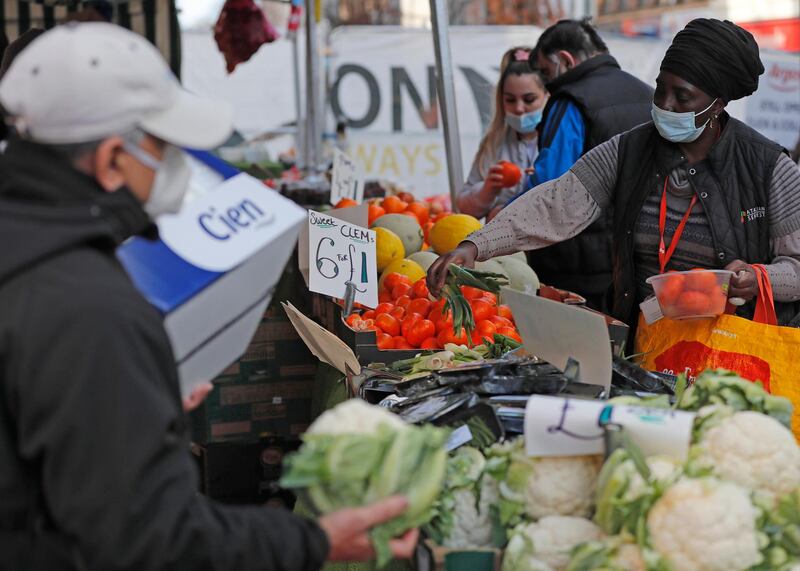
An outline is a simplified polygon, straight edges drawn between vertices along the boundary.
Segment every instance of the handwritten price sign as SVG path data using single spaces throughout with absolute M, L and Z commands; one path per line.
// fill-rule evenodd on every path
M 602 454 L 605 448 L 604 435 L 604 426 L 610 424 L 625 427 L 632 439 L 647 455 L 664 454 L 681 459 L 687 457 L 695 414 L 690 412 L 622 405 L 608 405 L 606 401 L 573 399 L 536 395 L 530 398 L 527 404 L 525 416 L 525 435 L 526 451 L 529 456 L 564 456 Z
M 359 168 L 353 159 L 338 149 L 334 149 L 334 158 L 333 162 L 330 203 L 335 206 L 342 198 L 348 198 L 360 203 L 362 202 L 364 189 L 362 179 Z
M 376 236 L 374 231 L 342 221 L 327 214 L 309 211 L 308 218 L 309 240 L 309 290 L 336 298 L 344 298 L 348 281 L 353 284 L 356 292 L 355 301 L 371 308 L 378 305 L 376 255 Z

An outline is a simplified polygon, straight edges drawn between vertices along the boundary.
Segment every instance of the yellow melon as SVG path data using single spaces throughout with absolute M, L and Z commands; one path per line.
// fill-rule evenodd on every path
M 388 228 L 374 228 L 376 235 L 376 256 L 377 268 L 379 272 L 383 271 L 388 265 L 397 260 L 402 260 L 405 256 L 405 250 L 402 240 Z
M 440 255 L 448 253 L 452 250 L 472 232 L 481 228 L 481 223 L 475 218 L 469 215 L 463 214 L 453 214 L 440 220 L 430 229 L 429 236 L 429 242 L 433 249 Z

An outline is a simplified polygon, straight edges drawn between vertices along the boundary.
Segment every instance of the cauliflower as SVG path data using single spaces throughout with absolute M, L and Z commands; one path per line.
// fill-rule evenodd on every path
M 643 477 L 628 449 L 618 449 L 609 457 L 601 472 L 597 488 L 597 508 L 594 518 L 595 522 L 608 534 L 615 534 L 625 531 L 638 537 L 642 535 L 644 522 L 647 511 L 654 501 L 658 499 L 665 488 L 676 480 L 682 473 L 682 465 L 677 461 L 667 456 L 655 456 L 644 459 L 649 474 L 647 478 Z
M 396 415 L 381 407 L 371 405 L 360 399 L 350 399 L 323 413 L 311 424 L 306 434 L 365 434 L 374 433 L 379 425 L 384 425 L 393 430 L 400 430 L 409 426 Z
M 633 543 L 631 536 L 613 536 L 597 541 L 588 542 L 578 546 L 572 551 L 571 559 L 566 571 L 649 571 L 655 567 L 648 564 L 642 550 L 637 544 Z
M 569 563 L 571 551 L 580 544 L 601 539 L 603 534 L 599 528 L 588 519 L 566 516 L 547 516 L 535 523 L 518 525 L 513 531 L 504 556 L 502 571 L 565 571 Z
M 478 449 L 471 447 L 461 447 L 448 458 L 445 486 L 435 506 L 436 515 L 426 528 L 428 534 L 435 543 L 453 549 L 483 548 L 492 546 L 492 507 L 498 502 L 497 484 L 495 480 L 485 475 L 486 460 Z
M 800 449 L 791 431 L 773 418 L 756 412 L 745 411 L 735 413 L 704 432 L 695 451 L 699 465 L 710 467 L 716 475 L 752 490 L 762 492 L 775 497 L 787 494 L 800 486 Z
M 699 479 L 684 478 L 671 486 L 651 508 L 647 517 L 647 526 L 650 544 L 672 568 L 682 571 L 744 571 L 762 562 L 757 527 L 758 511 L 751 502 L 748 492 L 736 484 L 717 480 L 713 478 Z
M 602 460 L 600 456 L 547 457 L 535 458 L 526 456 L 522 438 L 509 443 L 494 446 L 489 453 L 495 459 L 490 461 L 490 472 L 498 480 L 501 499 L 501 522 L 505 524 L 516 523 L 523 516 L 536 520 L 546 516 L 557 515 L 588 517 L 592 510 L 595 490 Z
M 469 489 L 459 489 L 454 492 L 454 523 L 450 534 L 444 540 L 444 546 L 455 549 L 484 548 L 492 546 L 492 533 L 491 506 L 495 504 L 498 496 L 496 483 L 489 478 L 483 478 L 480 487 L 480 496 L 477 502 L 474 492 Z

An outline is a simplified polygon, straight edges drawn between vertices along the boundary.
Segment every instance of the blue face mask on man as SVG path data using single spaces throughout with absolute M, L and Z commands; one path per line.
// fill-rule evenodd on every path
M 521 134 L 530 134 L 536 131 L 537 126 L 541 121 L 543 112 L 543 108 L 520 115 L 506 113 L 505 120 L 507 125 L 518 133 Z
M 653 103 L 651 111 L 651 115 L 656 128 L 662 137 L 674 143 L 685 143 L 692 142 L 699 138 L 709 122 L 710 118 L 699 127 L 696 127 L 696 117 L 708 111 L 715 104 L 716 98 L 708 107 L 699 113 L 691 112 L 680 113 L 667 111 L 660 108 Z

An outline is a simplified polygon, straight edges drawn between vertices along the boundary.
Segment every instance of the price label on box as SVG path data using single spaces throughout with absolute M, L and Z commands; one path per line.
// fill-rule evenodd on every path
M 374 231 L 338 219 L 328 214 L 309 211 L 308 216 L 309 237 L 308 241 L 309 267 L 309 290 L 340 299 L 344 298 L 348 281 L 355 286 L 355 301 L 373 309 L 378 304 L 376 254 L 376 235 Z
M 354 200 L 360 204 L 363 199 L 364 188 L 362 177 L 359 168 L 353 159 L 343 152 L 338 149 L 334 149 L 334 156 L 332 172 L 331 193 L 330 201 L 332 205 L 336 205 L 340 200 L 346 198 Z

